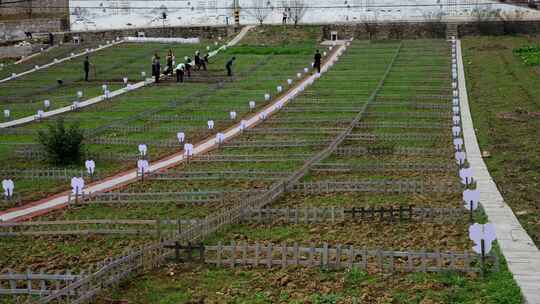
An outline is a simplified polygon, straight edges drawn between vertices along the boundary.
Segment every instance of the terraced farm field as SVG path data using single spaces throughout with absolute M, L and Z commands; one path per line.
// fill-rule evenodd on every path
M 468 231 L 471 219 L 463 205 L 452 133 L 452 67 L 450 42 L 439 40 L 396 41 L 376 43 L 358 41 L 328 48 L 316 45 L 316 36 L 291 32 L 292 42 L 284 46 L 281 39 L 271 40 L 262 49 L 260 39 L 276 32 L 254 29 L 240 45 L 219 54 L 206 73 L 198 73 L 181 87 L 167 83 L 141 89 L 79 112 L 65 114 L 66 121 L 79 121 L 88 137 L 88 155 L 97 160 L 101 177 L 135 166 L 138 143 L 148 143 L 151 163 L 182 148 L 175 137 L 179 130 L 186 131 L 186 142 L 196 143 L 234 125 L 302 87 L 312 71 L 304 72 L 316 47 L 324 48 L 326 66 L 320 78 L 271 116 L 209 152 L 191 157 L 179 165 L 147 174 L 139 180 L 105 193 L 93 193 L 70 202 L 70 207 L 40 216 L 33 221 L 1 226 L 0 267 L 19 273 L 59 273 L 56 277 L 38 280 L 42 286 L 28 287 L 25 279 L 4 281 L 31 291 L 39 303 L 81 302 L 174 303 L 520 303 L 520 292 L 496 247 L 485 259 L 472 252 Z M 45 124 L 37 122 L 0 135 L 11 144 L 4 145 L 2 161 L 21 172 L 26 168 L 46 168 L 33 134 Z M 61 178 L 46 183 L 27 180 L 18 184 L 19 201 L 4 203 L 6 207 L 41 198 L 69 187 Z M 235 78 L 223 79 L 221 66 L 230 55 L 238 57 Z M 483 223 L 486 217 L 478 210 L 471 220 Z M 209 119 L 217 123 L 212 131 L 206 126 Z M 257 101 L 254 110 L 247 107 L 250 100 Z M 10 303 L 14 298 L 0 298 L 0 303 Z M 236 111 L 239 118 L 231 120 L 230 111 Z M 20 300 L 30 296 L 21 290 Z M 279 84 L 285 92 L 275 93 Z

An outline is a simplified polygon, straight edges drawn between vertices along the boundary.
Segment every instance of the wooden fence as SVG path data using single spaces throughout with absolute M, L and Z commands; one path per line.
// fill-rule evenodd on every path
M 86 170 L 50 168 L 41 168 L 19 169 L 12 169 L 8 168 L 6 169 L 0 169 L 0 177 L 6 177 L 22 179 L 41 180 L 45 179 L 60 180 L 71 180 L 71 178 L 75 176 L 79 177 L 84 176 L 89 176 Z M 99 175 L 95 174 L 94 177 L 99 179 Z
M 449 156 L 453 154 L 453 150 L 443 148 L 439 149 L 416 147 L 371 147 L 341 147 L 336 150 L 336 155 L 341 156 L 353 156 L 376 155 L 391 155 L 414 156 Z
M 208 171 L 169 171 L 152 173 L 148 177 L 148 179 L 153 180 L 176 180 L 174 181 L 189 180 L 193 181 L 196 180 L 267 180 L 272 181 L 286 178 L 290 173 L 286 172 L 276 171 L 245 170 Z
M 257 243 L 250 245 L 246 243 L 238 244 L 232 242 L 228 245 L 224 245 L 220 242 L 215 246 L 181 246 L 179 250 L 175 250 L 175 257 L 181 261 L 191 261 L 203 260 L 207 264 L 232 267 L 245 266 L 264 267 L 268 268 L 277 267 L 318 267 L 334 269 L 344 269 L 358 268 L 364 270 L 377 270 L 385 273 L 408 272 L 444 272 L 448 271 L 469 273 L 473 272 L 479 273 L 489 267 L 494 271 L 499 271 L 498 257 L 494 254 L 483 256 L 467 251 L 463 252 L 419 251 L 387 251 L 380 249 L 357 248 L 351 245 L 345 246 L 341 245 L 331 246 L 326 243 L 320 248 L 313 245 L 306 247 L 295 244 L 291 246 L 286 243 L 278 245 L 270 243 Z M 197 254 L 204 254 L 203 258 L 197 258 Z M 176 247 L 168 244 L 168 248 Z M 185 249 L 189 247 L 189 252 Z
M 293 185 L 292 191 L 307 194 L 314 194 L 338 192 L 363 192 L 386 193 L 455 193 L 463 189 L 462 186 L 456 183 L 430 183 L 421 181 L 407 180 L 359 180 L 361 181 L 349 182 L 326 181 L 297 183 Z
M 23 273 L 18 273 L 9 269 L 0 270 L 0 295 L 22 295 L 41 296 L 48 295 L 61 290 L 70 284 L 79 280 L 83 277 L 83 274 L 72 274 L 69 270 L 64 274 L 59 273 L 53 274 L 47 274 L 43 271 L 35 273 L 29 270 Z
M 82 219 L 78 220 L 40 221 L 14 222 L 10 222 L 0 223 L 0 237 L 40 236 L 82 235 L 117 235 L 128 236 L 151 237 L 159 240 L 164 237 L 170 238 L 191 226 L 197 224 L 200 220 L 194 219 L 190 220 L 176 219 L 178 220 L 164 219 L 149 220 L 99 219 Z
M 242 210 L 241 221 L 262 223 L 279 221 L 280 222 L 297 224 L 304 223 L 304 224 L 325 222 L 362 221 L 434 221 L 440 222 L 447 221 L 468 220 L 469 212 L 464 209 L 442 208 L 421 208 L 410 205 L 409 206 L 389 207 L 382 206 L 378 207 L 340 208 L 292 208 L 270 209 L 246 209 Z
M 237 199 L 241 199 L 259 194 L 265 190 L 250 190 L 246 191 L 226 190 L 221 191 L 201 191 L 179 192 L 158 192 L 154 193 L 148 192 L 116 192 L 98 193 L 84 194 L 76 196 L 71 194 L 69 195 L 68 204 L 72 205 L 85 204 L 105 204 L 128 203 L 165 203 L 200 204 L 223 203 L 229 200 Z
M 359 172 L 448 172 L 456 169 L 456 165 L 448 162 L 426 162 L 422 163 L 404 162 L 371 162 L 366 164 L 329 163 L 325 163 L 317 164 L 312 170 L 316 172 L 348 173 Z

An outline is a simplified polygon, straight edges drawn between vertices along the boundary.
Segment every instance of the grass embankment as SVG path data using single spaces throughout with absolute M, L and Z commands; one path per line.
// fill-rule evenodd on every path
M 540 44 L 540 38 L 512 37 L 482 37 L 464 39 L 462 43 L 469 95 L 469 100 L 477 136 L 488 168 L 505 200 L 511 207 L 521 223 L 537 245 L 540 241 L 540 139 L 539 133 L 540 127 L 540 66 L 530 66 L 512 51 L 517 48 Z

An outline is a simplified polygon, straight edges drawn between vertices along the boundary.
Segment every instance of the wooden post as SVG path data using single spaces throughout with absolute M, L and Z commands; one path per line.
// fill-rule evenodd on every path
M 223 242 L 219 241 L 217 247 L 217 263 L 216 263 L 218 267 L 221 267 L 222 263 L 222 252 L 223 248 L 222 243 Z
M 267 246 L 267 267 L 270 269 L 272 267 L 273 259 L 273 252 L 272 243 L 269 243 Z
M 254 265 L 256 268 L 259 264 L 260 254 L 260 244 L 258 241 L 255 245 L 255 254 Z
M 231 255 L 230 266 L 233 268 L 235 268 L 236 260 L 236 243 L 233 241 L 231 241 Z
M 282 268 L 286 268 L 287 266 L 287 259 L 288 251 L 287 244 L 286 242 L 282 242 L 281 247 L 282 254 L 282 258 L 281 265 L 282 263 Z

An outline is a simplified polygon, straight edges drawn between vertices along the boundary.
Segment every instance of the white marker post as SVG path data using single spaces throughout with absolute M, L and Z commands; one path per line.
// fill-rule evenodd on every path
M 3 114 L 4 112 L 4 118 L 7 120 L 9 120 L 10 116 L 10 110 L 8 109 L 4 109 Z
M 214 125 L 215 125 L 213 120 L 209 120 L 207 123 L 208 129 L 210 130 L 214 129 Z
M 473 215 L 474 211 L 478 208 L 480 199 L 480 193 L 478 189 L 473 190 L 469 189 L 468 189 L 463 192 L 463 200 L 465 203 L 465 208 L 470 211 L 470 221 L 472 224 L 473 220 Z
M 230 111 L 229 116 L 230 114 L 230 119 L 232 120 L 236 120 L 237 116 L 237 113 L 234 111 Z
M 278 93 L 281 93 L 283 91 L 283 87 L 281 86 L 277 86 L 276 90 L 277 90 Z
M 243 132 L 247 127 L 247 122 L 245 120 L 241 120 L 240 125 L 240 131 Z
M 474 173 L 472 168 L 463 168 L 461 169 L 460 169 L 459 173 L 461 180 L 462 184 L 464 184 L 467 188 L 468 186 L 473 184 L 474 178 L 473 180 Z
M 463 139 L 459 137 L 457 138 L 455 138 L 453 142 L 454 143 L 454 147 L 456 151 L 462 151 L 463 149 Z
M 462 167 L 464 165 L 466 158 L 466 152 L 462 151 L 458 151 L 456 152 L 455 153 L 455 157 L 457 164 L 458 162 L 459 167 Z
M 81 177 L 73 177 L 71 181 L 72 192 L 75 196 L 75 202 L 77 205 L 79 195 L 82 195 L 84 187 L 84 179 Z
M 287 82 L 289 86 L 291 86 L 293 82 L 293 80 L 289 78 L 288 80 L 287 78 Z
M 496 240 L 496 234 L 495 227 L 492 223 L 482 224 L 475 223 L 469 227 L 469 236 L 471 240 L 476 244 L 473 249 L 476 253 L 481 254 L 481 270 L 483 274 L 485 267 L 485 258 L 486 254 L 490 252 L 492 247 L 492 242 Z
M 224 143 L 225 137 L 226 136 L 222 133 L 217 133 L 216 136 L 216 145 L 217 143 L 219 147 L 220 146 Z
M 189 162 L 190 159 L 193 155 L 193 144 L 187 143 L 184 146 L 184 156 L 186 157 L 186 161 Z
M 148 161 L 144 159 L 141 159 L 137 161 L 137 164 L 138 172 L 141 176 L 141 181 L 144 182 L 144 176 L 148 171 L 149 165 Z
M 177 134 L 177 138 L 180 144 L 184 143 L 185 139 L 185 133 L 183 132 L 178 132 Z
M 270 101 L 271 97 L 271 95 L 267 93 L 264 95 L 265 102 L 266 101 Z
M 4 179 L 2 182 L 2 186 L 4 190 L 4 196 L 6 200 L 10 200 L 13 196 L 14 186 L 14 182 L 10 179 Z
M 44 108 L 48 110 L 50 107 L 50 100 L 44 100 L 43 105 L 44 103 Z
M 141 144 L 138 146 L 138 150 L 141 157 L 146 158 L 147 154 L 147 145 L 145 144 Z
M 86 160 L 85 165 L 86 168 L 88 173 L 93 180 L 95 169 L 95 164 L 94 160 Z
M 255 109 L 256 105 L 255 101 L 250 101 L 249 104 L 250 111 L 253 111 Z

